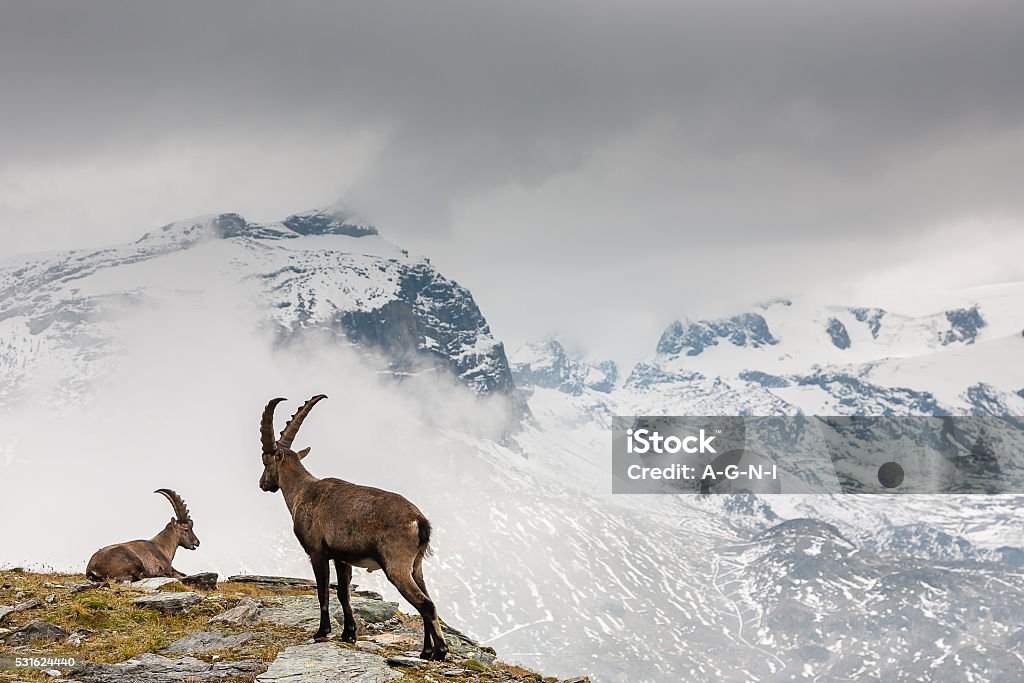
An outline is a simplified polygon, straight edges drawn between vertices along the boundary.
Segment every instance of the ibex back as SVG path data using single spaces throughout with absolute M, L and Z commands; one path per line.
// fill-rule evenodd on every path
M 274 398 L 265 407 L 260 424 L 264 468 L 259 487 L 270 492 L 282 491 L 294 523 L 294 532 L 310 559 L 317 584 L 321 622 L 314 638 L 323 641 L 332 630 L 329 609 L 330 562 L 334 562 L 338 577 L 338 597 L 344 613 L 342 640 L 356 641 L 356 626 L 349 597 L 352 566 L 370 570 L 381 569 L 401 594 L 422 616 L 424 627 L 423 659 L 444 660 L 448 651 L 434 604 L 427 591 L 422 572 L 422 560 L 428 552 L 431 529 L 429 522 L 417 507 L 399 494 L 331 478 L 319 479 L 310 474 L 301 461 L 311 449 L 291 450 L 291 445 L 301 424 L 314 405 L 327 396 L 319 395 L 310 399 L 293 415 L 278 438 L 274 437 L 273 415 L 276 405 L 286 399 Z

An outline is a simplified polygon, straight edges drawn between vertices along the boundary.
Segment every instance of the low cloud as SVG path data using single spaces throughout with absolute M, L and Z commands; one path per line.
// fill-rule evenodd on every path
M 303 400 L 319 392 L 329 395 L 309 416 L 295 444 L 313 449 L 306 462 L 312 472 L 405 493 L 431 515 L 429 491 L 466 479 L 486 480 L 487 465 L 478 456 L 477 438 L 498 438 L 508 409 L 500 399 L 480 400 L 451 377 L 429 372 L 398 382 L 379 365 L 347 344 L 313 335 L 285 346 L 274 345 L 271 333 L 260 333 L 253 327 L 254 312 L 241 305 L 243 291 L 226 287 L 154 302 L 107 327 L 122 350 L 109 373 L 97 376 L 82 400 L 71 406 L 55 400 L 63 377 L 43 372 L 4 420 L 0 515 L 8 521 L 0 563 L 82 571 L 92 551 L 111 543 L 154 536 L 172 515 L 165 501 L 151 492 L 158 488 L 173 488 L 188 501 L 202 545 L 198 552 L 179 551 L 175 566 L 187 572 L 211 569 L 221 572 L 301 570 L 307 562 L 291 533 L 291 522 L 281 496 L 264 493 L 257 486 L 262 469 L 258 427 L 263 406 L 272 396 L 288 396 L 276 415 L 278 431 Z

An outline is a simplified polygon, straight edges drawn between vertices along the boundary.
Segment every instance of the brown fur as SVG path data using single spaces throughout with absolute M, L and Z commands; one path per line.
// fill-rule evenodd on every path
M 294 533 L 310 558 L 317 583 L 322 618 L 315 639 L 325 639 L 332 629 L 328 607 L 330 563 L 334 562 L 338 576 L 338 595 L 344 614 L 342 639 L 355 642 L 356 626 L 350 605 L 349 590 L 352 566 L 364 566 L 372 571 L 379 566 L 399 591 L 422 615 L 424 626 L 424 646 L 420 656 L 425 659 L 444 660 L 448 650 L 433 601 L 428 594 L 422 575 L 422 560 L 429 550 L 430 524 L 418 508 L 399 494 L 331 478 L 317 479 L 300 462 L 309 452 L 308 448 L 295 453 L 290 447 L 299 426 L 314 404 L 326 396 L 312 398 L 293 416 L 276 442 L 273 437 L 273 411 L 280 399 L 274 399 L 265 408 L 261 424 L 264 470 L 260 483 L 261 489 L 271 492 L 282 491 L 293 520 Z
M 143 578 L 158 577 L 183 578 L 185 574 L 174 569 L 172 563 L 178 546 L 193 550 L 201 544 L 193 530 L 193 523 L 183 502 L 173 491 L 165 489 L 157 491 L 169 498 L 177 513 L 158 535 L 148 540 L 138 540 L 107 546 L 94 553 L 88 563 L 86 571 L 88 577 L 93 580 L 135 581 Z

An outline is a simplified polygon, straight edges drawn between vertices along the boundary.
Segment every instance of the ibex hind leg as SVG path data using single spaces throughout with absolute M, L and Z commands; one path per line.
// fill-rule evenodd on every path
M 433 654 L 435 644 L 431 634 L 431 629 L 426 626 L 426 619 L 424 616 L 424 642 L 421 654 L 421 658 L 429 660 Z M 421 569 L 418 564 L 414 566 L 412 574 L 413 579 L 419 589 L 430 599 L 430 597 L 424 582 Z
M 427 629 L 424 629 L 425 639 L 424 650 L 432 650 L 435 654 L 440 653 L 438 659 L 443 660 L 447 654 L 448 648 L 443 633 L 439 618 L 434 609 L 433 632 L 434 636 L 431 644 L 427 644 L 427 638 L 431 636 Z M 416 558 L 412 575 L 415 582 L 422 592 L 432 601 L 427 590 L 423 576 L 422 567 L 423 551 Z
M 422 659 L 441 661 L 445 659 L 448 651 L 440 631 L 434 603 L 420 587 L 414 578 L 412 568 L 404 564 L 402 569 L 385 567 L 385 572 L 390 581 L 400 593 L 420 614 L 423 622 L 424 632 L 424 648 L 420 655 Z
M 330 620 L 329 605 L 330 562 L 328 557 L 318 553 L 310 556 L 312 568 L 316 579 L 318 599 L 320 610 L 320 619 L 319 628 L 314 636 L 314 640 L 319 641 L 326 640 L 332 629 Z
M 338 578 L 338 597 L 343 609 L 344 620 L 341 640 L 348 642 L 355 642 L 357 638 L 357 630 L 350 599 L 350 586 L 353 566 L 340 560 L 334 560 Z

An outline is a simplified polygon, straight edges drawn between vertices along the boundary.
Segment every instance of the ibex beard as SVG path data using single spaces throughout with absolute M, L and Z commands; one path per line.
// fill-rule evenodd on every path
M 317 479 L 301 463 L 311 449 L 292 451 L 291 445 L 303 421 L 315 404 L 327 396 L 317 395 L 306 402 L 290 419 L 277 439 L 274 435 L 273 417 L 276 405 L 286 399 L 274 398 L 264 408 L 260 427 L 264 470 L 260 480 L 260 488 L 269 492 L 282 491 L 293 520 L 294 531 L 300 544 L 309 556 L 316 581 L 320 611 L 320 623 L 314 639 L 325 640 L 332 629 L 329 608 L 330 562 L 334 563 L 338 578 L 338 597 L 344 613 L 342 641 L 356 641 L 356 624 L 350 602 L 350 584 L 353 565 L 373 571 L 380 568 L 399 592 L 421 615 L 424 627 L 423 659 L 444 660 L 448 651 L 434 603 L 428 593 L 422 573 L 422 560 L 429 552 L 431 525 L 418 508 L 399 494 L 331 478 Z

